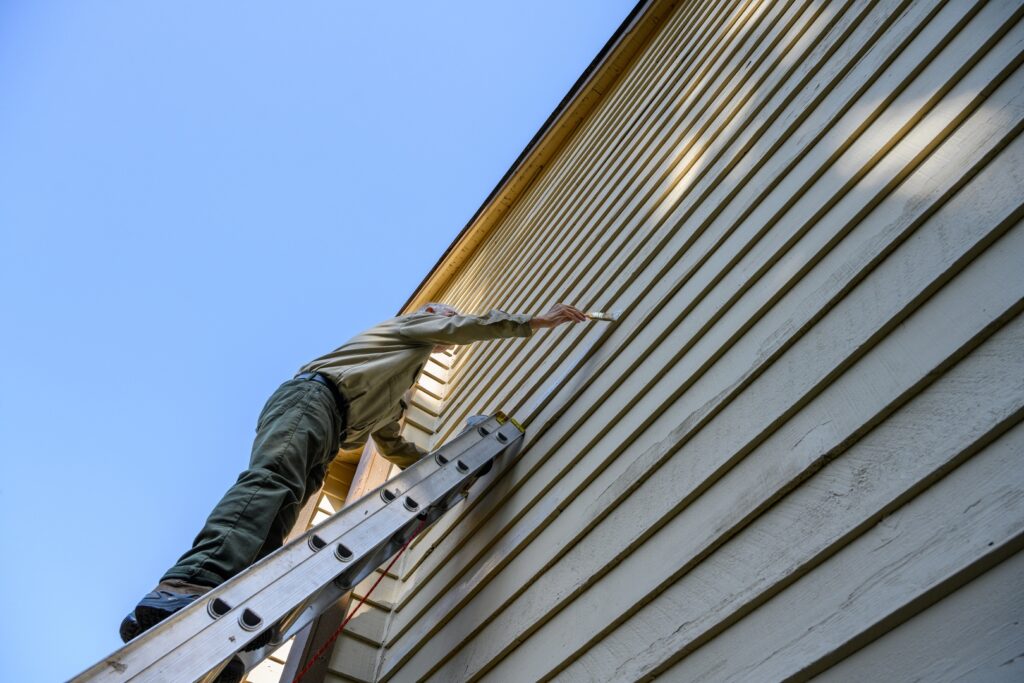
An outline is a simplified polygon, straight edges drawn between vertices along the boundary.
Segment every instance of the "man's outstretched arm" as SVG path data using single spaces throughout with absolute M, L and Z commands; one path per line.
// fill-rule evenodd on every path
M 549 328 L 565 323 L 586 321 L 586 316 L 576 308 L 565 304 L 556 304 L 546 313 L 536 316 L 525 314 L 509 314 L 495 309 L 484 315 L 449 315 L 439 314 L 413 317 L 402 325 L 402 333 L 416 341 L 438 345 L 462 344 L 493 339 L 531 336 L 536 329 Z

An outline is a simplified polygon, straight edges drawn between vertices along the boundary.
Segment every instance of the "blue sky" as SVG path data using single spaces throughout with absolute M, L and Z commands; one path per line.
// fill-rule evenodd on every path
M 4 334 L 0 335 L 0 433 L 4 475 L 0 481 L 0 515 L 6 559 L 0 566 L 5 615 L 0 624 L 1 679 L 20 682 L 65 680 L 118 646 L 117 623 L 188 546 L 211 507 L 247 462 L 256 417 L 268 395 L 303 363 L 398 310 L 635 3 L 630 0 L 520 0 L 515 3 L 388 3 L 32 2 L 8 0 L 0 5 L 0 283 Z

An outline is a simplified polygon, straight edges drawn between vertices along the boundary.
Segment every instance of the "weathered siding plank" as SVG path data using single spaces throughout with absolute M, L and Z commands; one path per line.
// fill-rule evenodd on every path
M 374 673 L 377 661 L 378 648 L 343 632 L 329 658 L 328 665 L 328 672 L 324 679 L 326 683 L 335 683 L 335 681 L 353 681 L 357 683 L 369 683 L 374 680 Z
M 849 681 L 917 680 L 924 681 L 970 680 L 1008 683 L 1024 680 L 1024 660 L 1021 645 L 1024 640 L 1024 624 L 1020 621 L 1024 610 L 1024 553 L 1018 553 L 999 565 L 814 679 L 815 683 L 839 683 Z
M 782 680 L 814 669 L 848 653 L 845 648 L 856 648 L 858 639 L 871 639 L 907 618 L 903 611 L 916 612 L 922 604 L 929 604 L 978 573 L 1021 549 L 1024 543 L 1024 468 L 1020 467 L 1020 454 L 1024 444 L 1024 427 L 1019 427 L 974 457 L 808 574 L 731 628 L 662 674 L 665 681 L 730 680 Z M 964 498 L 977 491 L 987 492 L 980 498 L 961 506 Z M 799 613 L 800 619 L 787 618 Z

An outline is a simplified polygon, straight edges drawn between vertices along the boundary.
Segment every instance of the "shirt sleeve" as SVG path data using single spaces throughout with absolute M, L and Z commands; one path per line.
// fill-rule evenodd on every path
M 531 336 L 533 331 L 529 323 L 532 316 L 521 314 L 509 314 L 499 310 L 493 310 L 482 316 L 468 315 L 445 316 L 432 314 L 417 314 L 410 316 L 400 327 L 402 334 L 415 341 L 436 344 L 466 344 L 476 341 Z
M 372 437 L 381 455 L 394 464 L 403 469 L 414 463 L 427 453 L 413 443 L 401 437 L 399 422 L 394 421 L 372 433 Z

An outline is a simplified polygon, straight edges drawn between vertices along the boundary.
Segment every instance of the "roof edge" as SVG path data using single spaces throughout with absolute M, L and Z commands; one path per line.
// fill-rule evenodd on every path
M 563 98 L 445 252 L 401 308 L 399 314 L 406 313 L 434 299 L 486 237 L 519 196 L 527 189 L 551 159 L 565 144 L 578 127 L 633 61 L 680 0 L 640 0 Z

